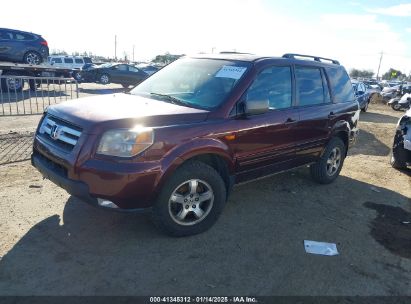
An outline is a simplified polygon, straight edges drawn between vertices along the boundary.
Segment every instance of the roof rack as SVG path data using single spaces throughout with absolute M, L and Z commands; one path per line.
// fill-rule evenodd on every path
M 323 60 L 332 62 L 333 64 L 340 65 L 339 61 L 332 59 L 322 57 L 306 55 L 298 54 L 288 53 L 281 56 L 284 58 L 296 59 L 295 57 L 313 58 L 315 62 L 316 61 L 320 62 Z
M 228 51 L 222 51 L 218 53 L 221 54 L 241 54 L 248 55 L 252 55 L 254 54 L 244 52 Z

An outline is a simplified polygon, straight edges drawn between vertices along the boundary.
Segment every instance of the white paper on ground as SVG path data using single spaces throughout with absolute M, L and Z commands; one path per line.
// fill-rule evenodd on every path
M 304 244 L 305 250 L 307 253 L 323 255 L 332 256 L 337 255 L 339 254 L 337 249 L 336 244 L 332 243 L 318 242 L 314 241 L 304 240 Z

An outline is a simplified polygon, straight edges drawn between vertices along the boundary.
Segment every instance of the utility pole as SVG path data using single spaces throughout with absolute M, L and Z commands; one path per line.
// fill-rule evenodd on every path
M 115 35 L 115 60 L 117 60 L 117 35 Z
M 134 52 L 135 50 L 135 45 L 133 45 L 133 49 L 132 54 L 133 62 L 135 62 Z
M 379 80 L 379 75 L 381 64 L 382 59 L 383 55 L 383 51 L 381 51 L 381 53 L 379 63 L 377 74 L 377 80 Z

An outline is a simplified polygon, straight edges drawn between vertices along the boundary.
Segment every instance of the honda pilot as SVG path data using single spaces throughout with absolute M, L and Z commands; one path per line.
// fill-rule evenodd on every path
M 246 54 L 220 54 L 181 58 L 155 73 L 128 93 L 89 97 L 50 106 L 40 121 L 35 137 L 32 158 L 32 163 L 44 176 L 73 195 L 93 205 L 107 209 L 121 211 L 150 212 L 154 223 L 164 232 L 173 236 L 185 236 L 200 233 L 208 229 L 215 223 L 222 211 L 233 185 L 301 166 L 309 165 L 313 179 L 322 184 L 329 184 L 338 177 L 349 148 L 355 141 L 358 132 L 359 106 L 346 70 L 335 60 L 304 55 L 288 54 L 281 57 L 264 57 Z

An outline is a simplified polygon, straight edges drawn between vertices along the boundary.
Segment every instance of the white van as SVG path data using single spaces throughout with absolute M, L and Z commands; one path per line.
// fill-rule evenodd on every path
M 48 59 L 49 64 L 53 65 L 53 66 L 71 69 L 75 69 L 78 70 L 82 68 L 86 63 L 92 63 L 92 61 L 90 57 L 73 56 L 65 56 L 58 55 L 54 56 L 49 56 Z

